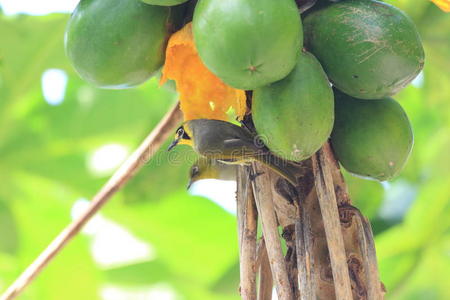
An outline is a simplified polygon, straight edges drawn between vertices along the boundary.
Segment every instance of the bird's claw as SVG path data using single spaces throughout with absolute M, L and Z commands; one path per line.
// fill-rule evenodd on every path
M 259 173 L 254 173 L 249 175 L 250 182 L 251 180 L 252 182 L 259 176 L 264 174 L 264 172 L 257 172 Z

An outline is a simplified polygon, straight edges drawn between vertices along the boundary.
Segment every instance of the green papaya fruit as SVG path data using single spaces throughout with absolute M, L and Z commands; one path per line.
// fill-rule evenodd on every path
M 212 72 L 229 85 L 236 88 L 250 90 L 284 78 L 294 68 L 297 57 L 302 47 L 303 39 L 302 26 L 298 10 L 294 0 L 200 0 L 195 8 L 193 22 L 193 30 L 196 47 L 202 61 Z
M 391 98 L 385 98 L 374 101 L 368 101 L 354 98 L 335 90 L 335 123 L 332 134 L 331 141 L 337 158 L 346 170 L 356 175 L 376 179 L 381 181 L 392 179 L 402 170 L 410 154 L 413 144 L 413 134 L 409 120 L 405 112 L 397 102 Z
M 288 160 L 299 161 L 306 159 L 315 153 L 329 137 L 333 126 L 334 116 L 334 108 L 333 93 L 325 73 L 317 60 L 311 53 L 301 52 L 294 70 L 285 78 L 272 84 L 253 90 L 252 115 L 256 130 L 269 149 L 278 156 Z
M 419 34 L 410 18 L 398 9 L 388 4 L 377 1 L 367 0 L 348 0 L 340 2 L 333 3 L 312 11 L 304 18 L 305 44 L 306 48 L 318 58 L 333 85 L 347 94 L 360 99 L 380 99 L 397 93 L 416 77 L 423 67 L 424 63 L 424 52 Z
M 189 0 L 140 0 L 143 2 L 147 4 L 153 5 L 166 6 L 172 6 L 181 4 L 186 2 Z
M 148 5 L 138 0 L 81 0 L 70 18 L 66 31 L 65 42 L 66 52 L 78 74 L 85 80 L 98 87 L 115 89 L 132 87 L 140 84 L 148 79 L 160 68 L 163 63 L 165 48 L 172 22 L 170 16 L 171 9 L 166 7 Z

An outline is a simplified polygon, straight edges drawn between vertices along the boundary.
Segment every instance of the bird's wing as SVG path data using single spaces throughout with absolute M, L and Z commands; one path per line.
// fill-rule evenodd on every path
M 223 141 L 224 147 L 224 152 L 229 155 L 238 157 L 242 160 L 243 159 L 249 159 L 253 158 L 259 153 L 261 153 L 262 149 L 260 149 L 254 145 L 255 144 L 251 141 L 245 140 L 235 138 L 237 139 L 227 139 Z

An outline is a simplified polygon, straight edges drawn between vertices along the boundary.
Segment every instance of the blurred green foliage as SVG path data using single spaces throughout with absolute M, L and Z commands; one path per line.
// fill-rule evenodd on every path
M 93 174 L 88 167 L 89 158 L 95 149 L 105 144 L 116 143 L 134 149 L 174 102 L 176 97 L 174 93 L 159 86 L 155 78 L 137 89 L 118 91 L 99 90 L 84 83 L 74 72 L 64 55 L 63 36 L 68 15 L 53 15 L 37 17 L 19 15 L 14 17 L 0 16 L 0 292 L 5 289 L 71 219 L 71 208 L 77 199 L 92 197 L 108 177 Z M 181 299 L 238 299 L 238 255 L 235 217 L 207 199 L 191 196 L 185 190 L 187 172 L 192 156 L 185 148 L 170 158 L 164 149 L 102 210 L 102 215 L 124 227 L 139 239 L 151 245 L 155 253 L 154 259 L 122 266 L 106 267 L 97 264 L 91 254 L 92 236 L 81 234 L 60 254 L 26 291 L 20 299 L 102 299 L 100 290 L 113 286 L 127 290 L 164 285 L 171 287 Z M 399 178 L 387 184 L 346 176 L 354 203 L 371 219 L 374 229 L 382 279 L 388 291 L 387 299 L 450 299 L 450 177 L 450 15 L 443 13 L 428 1 L 398 0 L 389 2 L 404 10 L 414 19 L 422 36 L 427 56 L 423 82 L 407 88 L 395 97 L 407 111 L 414 128 L 415 146 L 407 167 Z M 50 106 L 43 98 L 41 83 L 42 72 L 51 68 L 63 69 L 68 75 L 68 84 L 62 105 Z

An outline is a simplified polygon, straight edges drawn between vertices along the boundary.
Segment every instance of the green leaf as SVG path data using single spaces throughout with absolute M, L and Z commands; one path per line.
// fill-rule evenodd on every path
M 0 198 L 0 252 L 5 252 L 11 254 L 15 254 L 18 248 L 18 235 L 16 223 L 15 218 L 8 204 Z
M 153 199 L 158 201 L 151 201 L 153 192 L 149 189 L 147 196 L 149 201 L 128 204 L 117 200 L 106 208 L 106 214 L 116 221 L 130 229 L 141 239 L 147 241 L 155 247 L 157 254 L 176 275 L 201 284 L 211 284 L 219 278 L 235 261 L 238 255 L 236 230 L 236 222 L 235 218 L 207 199 L 190 196 L 184 191 L 178 192 L 162 199 Z
M 9 270 L 5 281 L 9 284 L 14 278 L 20 274 L 70 221 L 70 210 L 77 197 L 68 190 L 55 186 L 53 182 L 43 178 L 21 174 L 17 174 L 15 180 L 22 183 L 21 187 L 16 194 L 17 198 L 11 199 L 12 209 L 16 218 L 20 241 L 14 268 Z M 25 292 L 22 299 L 81 299 L 98 299 L 97 290 L 102 278 L 101 273 L 94 264 L 90 255 L 87 240 L 80 236 L 67 246 L 62 253 L 56 257 Z

